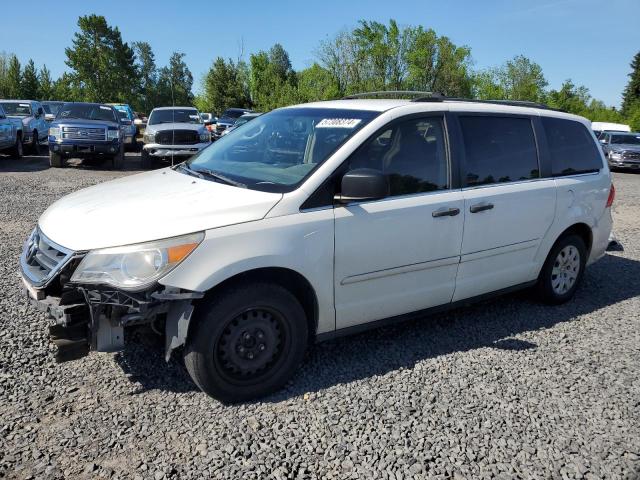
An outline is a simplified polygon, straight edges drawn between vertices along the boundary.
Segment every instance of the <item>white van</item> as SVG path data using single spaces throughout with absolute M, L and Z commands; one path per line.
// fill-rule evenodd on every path
M 293 106 L 261 115 L 178 166 L 121 178 L 70 194 L 50 206 L 27 241 L 20 261 L 26 290 L 32 302 L 56 319 L 50 333 L 62 360 L 82 356 L 89 350 L 110 351 L 124 348 L 123 333 L 130 326 L 148 323 L 165 332 L 167 359 L 175 348 L 183 347 L 186 366 L 197 386 L 221 401 L 242 401 L 275 391 L 293 375 L 310 343 L 525 287 L 535 287 L 544 302 L 563 303 L 574 295 L 587 265 L 602 257 L 608 244 L 614 191 L 607 164 L 586 119 L 525 103 L 463 101 L 427 95 L 412 100 L 348 99 Z
M 606 131 L 621 132 L 631 132 L 630 125 L 607 122 L 592 122 L 591 127 L 597 139 L 602 132 Z

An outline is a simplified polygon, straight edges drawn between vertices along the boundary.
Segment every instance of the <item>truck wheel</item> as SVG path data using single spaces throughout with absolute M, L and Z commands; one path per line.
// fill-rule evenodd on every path
M 39 155 L 40 153 L 40 144 L 37 130 L 34 130 L 32 134 L 32 140 L 30 146 L 31 153 L 34 155 Z
M 11 158 L 20 159 L 23 155 L 23 150 L 22 137 L 19 135 L 16 136 L 16 141 L 14 145 L 9 151 Z
M 120 170 L 123 168 L 124 164 L 124 145 L 125 144 L 121 145 L 119 150 L 117 154 L 113 156 L 112 162 L 112 166 L 113 170 Z
M 141 168 L 144 169 L 150 169 L 153 165 L 153 159 L 149 153 L 148 152 L 148 151 L 143 148 L 141 154 Z
M 50 162 L 50 166 L 54 168 L 60 168 L 64 167 L 64 159 L 62 155 L 58 153 L 50 152 L 49 156 Z
M 580 236 L 570 234 L 559 239 L 551 250 L 539 275 L 537 287 L 538 293 L 542 301 L 549 304 L 558 304 L 565 303 L 573 297 L 583 276 L 587 257 L 587 249 L 584 242 Z
M 185 364 L 193 380 L 202 391 L 223 402 L 240 402 L 263 396 L 279 389 L 292 377 L 303 358 L 308 340 L 308 328 L 304 310 L 294 295 L 279 285 L 263 283 L 253 283 L 234 288 L 229 288 L 205 301 L 197 307 L 192 320 L 194 325 L 190 332 L 185 351 Z

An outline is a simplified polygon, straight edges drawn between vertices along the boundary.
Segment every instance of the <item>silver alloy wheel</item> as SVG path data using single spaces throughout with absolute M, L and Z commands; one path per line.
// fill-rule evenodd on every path
M 576 281 L 580 270 L 580 253 L 576 247 L 572 245 L 567 245 L 559 252 L 555 260 L 551 275 L 551 282 L 554 293 L 558 295 L 564 295 L 572 288 Z

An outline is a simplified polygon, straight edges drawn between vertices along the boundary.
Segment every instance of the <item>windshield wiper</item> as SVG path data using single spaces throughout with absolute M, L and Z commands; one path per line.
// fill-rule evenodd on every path
M 208 169 L 193 169 L 188 165 L 189 170 L 211 178 L 220 183 L 223 183 L 229 185 L 235 186 L 241 188 L 247 188 L 247 186 L 242 183 L 229 178 L 219 173 L 219 172 Z

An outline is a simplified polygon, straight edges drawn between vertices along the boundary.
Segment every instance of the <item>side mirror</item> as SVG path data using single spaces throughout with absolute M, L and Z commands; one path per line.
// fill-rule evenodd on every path
M 338 203 L 343 204 L 360 201 L 375 200 L 384 198 L 389 195 L 389 183 L 387 177 L 379 170 L 364 168 L 350 170 L 343 177 L 341 183 L 341 194 L 335 196 L 334 200 Z
M 37 112 L 38 116 L 39 116 L 43 115 L 44 111 L 42 107 L 39 107 L 37 110 Z
M 606 144 L 606 140 L 605 139 L 601 139 L 598 141 L 602 144 Z

